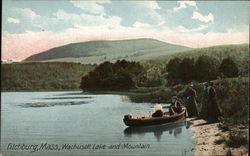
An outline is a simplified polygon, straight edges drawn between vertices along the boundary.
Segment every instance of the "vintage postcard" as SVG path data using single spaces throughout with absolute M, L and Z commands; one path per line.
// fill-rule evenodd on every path
M 2 0 L 1 98 L 1 147 L 0 156 L 125 156 L 209 156 L 213 155 L 242 156 L 248 156 L 249 138 L 249 11 L 250 1 L 181 1 L 147 0 L 132 1 L 102 0 Z

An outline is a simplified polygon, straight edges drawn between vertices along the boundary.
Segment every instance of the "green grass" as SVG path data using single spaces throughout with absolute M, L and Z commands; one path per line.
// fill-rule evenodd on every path
M 95 65 L 85 65 L 78 63 L 60 63 L 56 62 L 46 63 L 41 63 L 36 62 L 32 63 L 23 63 L 1 64 L 2 71 L 1 78 L 1 90 L 4 91 L 46 91 L 51 90 L 49 91 L 56 90 L 79 90 L 80 82 L 82 76 L 87 74 L 90 71 L 94 69 Z
M 237 148 L 243 145 L 246 146 L 244 145 L 248 145 L 249 141 L 248 140 L 247 133 L 243 134 L 242 132 L 230 132 L 229 137 L 225 142 L 225 144 L 229 147 Z
M 226 141 L 225 137 L 221 137 L 213 142 L 215 143 L 213 144 L 221 144 L 225 142 Z
M 225 124 L 219 124 L 218 127 L 222 132 L 225 132 L 230 130 L 229 126 Z

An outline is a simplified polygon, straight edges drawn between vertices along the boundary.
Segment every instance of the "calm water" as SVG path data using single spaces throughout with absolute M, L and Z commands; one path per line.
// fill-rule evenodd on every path
M 192 137 L 192 130 L 189 128 L 190 124 L 186 122 L 180 123 L 157 126 L 153 126 L 141 128 L 127 128 L 122 121 L 124 114 L 139 115 L 146 114 L 153 111 L 153 104 L 149 103 L 131 103 L 126 96 L 114 95 L 101 95 L 83 94 L 79 92 L 3 92 L 1 100 L 2 107 L 1 114 L 2 119 L 1 124 L 1 151 L 8 156 L 27 155 L 122 155 L 158 155 L 162 156 L 187 155 L 193 155 L 194 141 Z M 66 147 L 72 147 L 67 149 Z

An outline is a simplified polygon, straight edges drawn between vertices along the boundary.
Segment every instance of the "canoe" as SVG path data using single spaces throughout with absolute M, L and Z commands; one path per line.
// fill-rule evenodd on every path
M 124 133 L 126 136 L 135 135 L 140 135 L 148 133 L 153 133 L 157 135 L 158 134 L 162 134 L 163 132 L 178 131 L 179 128 L 184 127 L 187 129 L 189 128 L 192 123 L 189 121 L 184 121 L 180 122 L 174 122 L 165 124 L 157 125 L 151 125 L 146 127 L 146 128 L 143 126 L 131 127 L 127 127 L 124 129 Z
M 183 109 L 179 114 L 175 114 L 170 116 L 168 112 L 165 112 L 163 116 L 161 117 L 152 117 L 152 115 L 144 115 L 136 117 L 132 117 L 131 115 L 125 115 L 123 119 L 125 125 L 132 127 L 145 126 L 153 125 L 157 125 L 169 123 L 183 121 L 186 119 L 186 110 L 184 107 Z

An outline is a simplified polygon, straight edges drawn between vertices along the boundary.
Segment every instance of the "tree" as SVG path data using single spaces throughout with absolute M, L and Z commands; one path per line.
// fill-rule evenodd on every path
M 81 85 L 80 87 L 81 89 L 90 90 L 120 90 L 129 89 L 135 87 L 135 83 L 137 82 L 137 78 L 140 73 L 144 71 L 144 68 L 139 63 L 135 62 L 130 62 L 125 60 L 119 61 L 119 59 L 116 63 L 112 63 L 107 61 L 103 63 L 96 67 L 93 71 L 89 72 L 86 76 L 82 77 Z
M 180 79 L 180 77 L 179 68 L 181 63 L 181 59 L 178 58 L 178 57 L 174 57 L 176 58 L 171 59 L 166 66 L 167 75 L 167 79 L 169 84 L 177 84 Z
M 195 64 L 195 73 L 196 73 L 195 77 L 196 81 L 201 82 L 213 80 L 217 79 L 217 77 L 219 74 L 219 66 L 220 64 L 218 60 L 214 58 L 209 56 L 203 55 L 198 58 Z
M 162 84 L 161 73 L 160 69 L 156 67 L 153 67 L 149 69 L 144 72 L 138 76 L 137 81 L 138 79 L 137 84 L 138 86 L 149 87 L 154 87 L 161 86 Z
M 195 72 L 194 59 L 186 58 L 184 58 L 180 64 L 179 67 L 180 79 L 181 77 L 182 82 L 186 83 L 190 81 L 194 80 Z
M 237 77 L 239 73 L 238 67 L 237 66 L 234 61 L 230 58 L 227 58 L 223 59 L 223 60 L 219 68 L 220 73 L 221 73 L 227 77 Z

